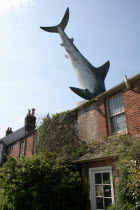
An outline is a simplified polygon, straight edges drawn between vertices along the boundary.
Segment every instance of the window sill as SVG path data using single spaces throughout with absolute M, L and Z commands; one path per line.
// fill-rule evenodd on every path
M 127 135 L 128 134 L 128 130 L 127 130 L 125 131 L 124 131 L 116 133 L 111 133 L 107 136 L 114 136 Z

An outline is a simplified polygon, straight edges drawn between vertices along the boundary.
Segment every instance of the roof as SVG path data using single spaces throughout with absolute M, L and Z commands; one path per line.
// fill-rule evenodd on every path
M 100 155 L 92 155 L 87 154 L 78 159 L 73 161 L 75 163 L 84 163 L 89 162 L 87 163 L 91 162 L 102 161 L 103 160 L 114 159 L 118 158 L 118 155 L 116 154 L 111 154 L 107 156 L 99 154 Z
M 85 107 L 86 107 L 94 102 L 107 97 L 111 95 L 113 93 L 120 90 L 124 87 L 126 86 L 125 82 L 123 82 L 110 89 L 104 92 L 90 100 L 89 101 L 85 100 L 79 103 L 77 108 L 75 108 L 75 110 L 79 110 Z M 130 84 L 136 80 L 140 79 L 140 73 L 128 79 L 128 81 Z
M 0 139 L 0 143 L 1 141 L 7 146 L 14 143 L 18 140 L 19 140 L 24 137 L 25 137 L 26 133 L 25 131 L 25 127 L 23 127 L 10 134 Z

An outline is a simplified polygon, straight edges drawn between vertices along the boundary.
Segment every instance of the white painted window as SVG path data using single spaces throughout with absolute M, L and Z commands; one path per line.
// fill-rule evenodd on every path
M 23 140 L 22 142 L 21 140 L 20 149 L 20 156 L 23 156 L 25 153 L 25 140 Z
M 9 156 L 12 156 L 13 154 L 13 146 L 10 146 L 9 149 Z
M 116 96 L 115 96 L 108 100 L 108 108 L 109 116 L 110 132 L 111 134 L 118 133 L 122 132 L 127 130 L 126 123 L 126 119 L 124 107 L 123 97 L 122 95 L 118 95 Z
M 109 167 L 105 167 L 91 168 L 89 169 L 90 183 L 90 196 L 91 206 L 91 210 L 105 210 L 111 205 L 114 203 L 114 199 L 113 184 L 112 174 L 112 170 L 111 166 L 107 166 Z
M 37 134 L 35 134 L 34 139 L 34 146 L 33 151 L 34 149 L 34 154 L 36 154 L 36 149 L 38 138 Z

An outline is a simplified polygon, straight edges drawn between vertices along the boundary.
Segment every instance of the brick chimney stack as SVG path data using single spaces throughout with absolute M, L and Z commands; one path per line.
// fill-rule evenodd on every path
M 12 133 L 13 133 L 12 128 L 9 128 L 9 126 L 6 132 L 6 136 Z
M 30 110 L 29 109 L 26 117 L 25 120 L 25 129 L 27 134 L 35 130 L 36 126 L 36 120 L 35 113 L 35 109 L 32 109 L 32 111 Z

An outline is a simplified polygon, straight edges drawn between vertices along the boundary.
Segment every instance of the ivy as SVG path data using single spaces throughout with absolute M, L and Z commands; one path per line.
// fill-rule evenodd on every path
M 118 160 L 116 163 L 116 168 L 114 174 L 114 179 L 118 180 L 118 184 L 115 185 L 115 205 L 114 205 L 108 209 L 111 210 L 136 210 L 140 209 L 140 140 L 137 140 L 131 139 L 131 144 L 128 148 L 124 147 L 123 146 L 123 151 L 120 155 Z M 127 137 L 125 141 L 127 142 Z
M 61 112 L 61 113 L 50 116 L 49 114 L 44 118 L 42 123 L 40 127 L 38 129 L 38 143 L 36 148 L 37 154 L 45 154 L 49 152 L 52 152 L 56 154 L 58 159 L 59 158 L 60 158 L 64 160 L 71 160 L 77 158 L 82 155 L 86 153 L 89 149 L 88 145 L 87 145 L 78 138 L 77 131 L 77 112 L 75 111 L 69 111 L 65 112 Z

